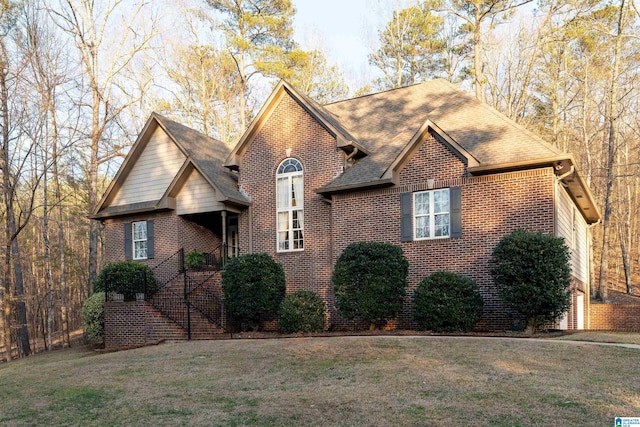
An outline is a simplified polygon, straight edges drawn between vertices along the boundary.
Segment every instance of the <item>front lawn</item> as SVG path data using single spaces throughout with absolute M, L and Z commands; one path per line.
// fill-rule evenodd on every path
M 0 425 L 263 425 L 367 426 L 384 425 L 480 425 L 493 426 L 537 425 L 613 425 L 614 416 L 640 416 L 640 350 L 554 342 L 467 338 L 419 337 L 334 337 L 318 338 L 178 342 L 123 352 L 97 355 L 88 350 L 69 349 L 0 365 Z

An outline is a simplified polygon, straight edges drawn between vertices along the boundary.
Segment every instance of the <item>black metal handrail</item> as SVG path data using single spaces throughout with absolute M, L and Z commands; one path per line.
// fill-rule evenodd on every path
M 220 243 L 212 252 L 203 252 L 204 261 L 203 265 L 195 270 L 205 271 L 210 270 L 218 271 L 223 269 L 226 263 L 230 259 L 228 251 L 229 251 L 229 245 L 226 243 Z
M 148 273 L 147 269 L 143 269 L 138 271 L 114 271 L 106 275 L 104 281 L 105 301 L 124 301 L 147 300 L 158 290 L 158 284 L 152 273 Z
M 158 264 L 152 269 L 160 288 L 164 287 L 180 276 L 185 270 L 185 262 L 184 249 L 182 248 Z
M 185 291 L 186 301 L 204 317 L 214 324 L 221 325 L 223 316 L 223 303 L 220 297 L 217 296 L 212 289 L 204 285 L 208 283 L 215 274 L 213 274 L 203 280 L 197 281 L 187 275 Z
M 144 299 L 148 301 L 165 316 L 186 330 L 188 338 L 191 339 L 191 316 L 195 311 L 218 327 L 223 327 L 224 311 L 224 305 L 220 294 L 221 290 L 205 286 L 216 273 L 209 274 L 203 279 L 190 276 L 185 264 L 185 254 L 184 249 L 180 249 L 151 269 L 155 278 L 155 289 L 147 289 L 146 285 L 148 281 L 147 272 L 129 275 L 125 281 L 120 278 L 120 285 L 116 284 L 114 280 L 108 280 L 105 284 L 105 297 L 108 302 L 114 300 L 114 289 L 132 289 L 126 295 L 117 300 L 124 301 Z M 229 258 L 228 245 L 221 243 L 212 251 L 204 254 L 206 268 L 200 270 L 222 270 Z M 134 292 L 139 288 L 144 292 Z

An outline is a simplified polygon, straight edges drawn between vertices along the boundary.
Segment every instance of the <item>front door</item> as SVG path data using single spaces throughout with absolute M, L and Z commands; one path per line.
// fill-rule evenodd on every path
M 237 215 L 232 215 L 234 216 L 229 216 L 228 222 L 227 233 L 227 258 L 232 258 L 238 256 L 239 252 L 238 226 L 238 219 Z

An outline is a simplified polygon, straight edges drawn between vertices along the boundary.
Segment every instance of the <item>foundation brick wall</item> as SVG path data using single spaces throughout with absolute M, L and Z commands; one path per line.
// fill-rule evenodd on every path
M 186 254 L 194 250 L 209 252 L 217 248 L 221 241 L 217 235 L 208 229 L 177 215 L 173 211 L 159 213 L 138 215 L 106 220 L 105 225 L 105 263 L 125 261 L 124 242 L 124 223 L 148 220 L 154 220 L 154 246 L 155 254 L 154 259 L 140 260 L 152 268 L 184 247 Z
M 114 349 L 139 346 L 154 343 L 161 339 L 186 339 L 186 332 L 176 324 L 163 316 L 146 301 L 134 301 L 130 302 L 105 302 L 105 349 Z
M 608 330 L 628 332 L 640 332 L 640 305 L 624 304 L 611 304 L 591 303 L 589 309 L 589 329 L 594 330 Z
M 285 94 L 243 156 L 239 177 L 239 185 L 252 199 L 251 215 L 253 243 L 253 253 L 267 253 L 283 266 L 287 280 L 287 292 L 310 290 L 318 293 L 327 300 L 331 299 L 330 282 L 332 266 L 331 237 L 331 205 L 314 191 L 337 176 L 342 170 L 342 155 L 337 151 L 335 139 L 292 98 Z M 302 162 L 304 173 L 304 251 L 276 253 L 276 169 L 287 156 L 286 149 L 291 149 L 291 156 Z M 239 217 L 240 253 L 249 253 L 249 211 L 245 210 Z

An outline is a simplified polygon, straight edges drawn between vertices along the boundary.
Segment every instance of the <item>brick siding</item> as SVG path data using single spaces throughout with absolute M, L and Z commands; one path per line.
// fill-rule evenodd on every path
M 591 303 L 589 310 L 589 329 L 594 330 L 607 330 L 629 332 L 640 332 L 640 305 L 624 304 L 613 304 Z
M 133 301 L 131 302 L 106 302 L 105 307 L 105 349 L 114 349 L 139 346 L 156 342 L 161 339 L 186 339 L 186 332 L 176 324 L 165 317 L 152 307 L 150 303 L 143 301 Z
M 479 325 L 481 329 L 510 328 L 514 320 L 497 296 L 497 292 L 491 282 L 488 264 L 493 248 L 503 236 L 517 229 L 554 233 L 554 176 L 551 168 L 473 177 L 468 176 L 465 163 L 434 136 L 427 137 L 399 173 L 398 185 L 389 188 L 334 195 L 330 205 L 313 191 L 329 181 L 341 171 L 342 159 L 335 147 L 335 139 L 289 96 L 284 96 L 244 154 L 238 182 L 252 199 L 253 252 L 266 252 L 283 265 L 287 279 L 287 292 L 305 288 L 319 293 L 328 303 L 330 327 L 339 329 L 363 326 L 343 320 L 335 311 L 330 278 L 333 265 L 345 247 L 352 242 L 377 240 L 401 245 L 410 264 L 408 297 L 399 322 L 399 327 L 412 327 L 410 297 L 418 281 L 434 271 L 448 270 L 465 274 L 478 282 L 485 299 L 485 313 Z M 435 188 L 462 186 L 462 238 L 400 243 L 400 193 L 427 190 L 427 180 L 435 180 Z M 303 252 L 276 253 L 275 170 L 289 147 L 292 156 L 300 160 L 304 167 L 305 203 L 305 248 Z M 245 254 L 249 248 L 248 235 L 249 219 L 246 211 L 240 216 L 241 250 Z
M 463 160 L 455 154 L 435 135 L 427 136 L 396 176 L 397 185 L 379 189 L 336 194 L 328 201 L 314 191 L 341 174 L 344 156 L 336 147 L 335 138 L 287 93 L 278 102 L 243 154 L 238 182 L 242 190 L 251 198 L 252 206 L 238 215 L 240 253 L 267 253 L 284 267 L 288 291 L 309 290 L 319 293 L 328 304 L 328 327 L 335 329 L 362 327 L 362 323 L 348 322 L 337 314 L 331 283 L 331 272 L 336 260 L 347 245 L 360 241 L 381 241 L 400 245 L 410 263 L 409 286 L 405 305 L 399 319 L 388 327 L 414 328 L 410 305 L 413 289 L 422 278 L 435 271 L 448 270 L 469 276 L 478 283 L 485 301 L 484 315 L 478 325 L 479 329 L 510 329 L 517 320 L 501 302 L 492 283 L 489 271 L 491 252 L 500 239 L 516 229 L 554 233 L 554 174 L 551 168 L 477 176 L 470 176 Z M 423 191 L 432 179 L 436 188 L 461 187 L 462 213 L 462 238 L 400 242 L 400 193 Z M 214 233 L 172 213 L 160 213 L 106 221 L 107 261 L 124 260 L 123 223 L 127 221 L 155 219 L 155 260 L 146 261 L 152 265 L 168 257 L 180 248 L 206 250 L 217 246 L 219 239 Z M 298 159 L 304 167 L 304 251 L 277 253 L 276 245 L 276 167 L 288 156 Z M 576 324 L 577 315 L 571 311 L 569 321 L 570 327 Z M 587 297 L 584 311 L 588 310 Z
M 468 177 L 443 180 L 436 176 L 436 188 L 462 186 L 462 238 L 400 242 L 400 193 L 427 190 L 425 181 L 386 189 L 335 196 L 332 204 L 334 219 L 334 259 L 338 258 L 343 249 L 349 244 L 357 241 L 376 240 L 400 245 L 410 263 L 409 284 L 405 307 L 400 317 L 400 327 L 412 327 L 410 303 L 414 288 L 421 279 L 436 271 L 446 270 L 464 274 L 477 282 L 483 295 L 485 303 L 483 318 L 478 325 L 478 329 L 499 329 L 510 328 L 516 319 L 510 317 L 509 311 L 499 299 L 490 275 L 489 266 L 492 250 L 502 237 L 517 229 L 523 229 L 553 233 L 553 173 L 550 169 L 498 174 L 480 177 Z M 338 221 L 337 218 L 350 217 L 350 221 Z
M 181 248 L 185 248 L 185 253 L 195 250 L 209 252 L 217 248 L 221 241 L 220 237 L 210 230 L 172 212 L 162 212 L 164 213 L 145 214 L 105 220 L 105 263 L 125 260 L 124 243 L 124 224 L 128 222 L 154 220 L 154 246 L 155 254 L 154 258 L 139 261 L 153 267 L 172 255 Z M 212 221 L 219 221 L 219 214 L 211 213 Z
M 335 139 L 294 100 L 286 94 L 280 101 L 243 156 L 238 185 L 252 198 L 252 217 L 253 253 L 267 253 L 284 266 L 287 280 L 287 292 L 302 290 L 315 291 L 327 300 L 331 300 L 330 280 L 332 268 L 331 235 L 331 205 L 314 191 L 337 176 L 342 170 L 342 155 L 336 148 Z M 304 250 L 297 252 L 276 253 L 276 206 L 275 187 L 277 166 L 287 157 L 286 150 L 291 148 L 291 155 L 302 163 L 304 170 Z M 245 211 L 239 216 L 240 253 L 247 253 L 249 248 L 248 234 L 249 212 Z

